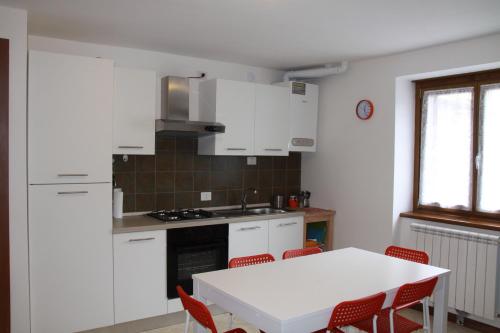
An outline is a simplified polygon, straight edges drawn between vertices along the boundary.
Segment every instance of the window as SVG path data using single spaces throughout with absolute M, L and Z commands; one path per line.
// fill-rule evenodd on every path
M 452 213 L 461 215 L 500 218 L 500 70 L 495 70 L 448 77 L 416 81 L 415 173 L 414 186 L 414 210 Z

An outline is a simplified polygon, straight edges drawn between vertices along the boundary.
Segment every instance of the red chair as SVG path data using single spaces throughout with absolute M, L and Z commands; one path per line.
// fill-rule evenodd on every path
M 185 333 L 187 333 L 189 329 L 189 321 L 191 316 L 201 325 L 213 333 L 218 333 L 211 314 L 206 306 L 206 305 L 191 297 L 183 290 L 181 286 L 177 286 L 176 288 L 180 298 L 183 306 L 186 312 Z M 246 331 L 240 328 L 236 328 L 225 332 L 226 333 L 246 333 Z
M 366 331 L 371 333 L 372 332 L 377 333 L 376 328 L 377 316 L 380 312 L 386 297 L 385 293 L 379 293 L 374 295 L 356 300 L 342 302 L 335 307 L 333 311 L 327 328 L 314 332 L 315 333 L 322 333 L 326 332 L 343 333 L 340 327 L 349 326 L 353 326 L 354 323 L 361 321 L 366 321 L 370 323 Z M 371 330 L 373 326 L 375 329 Z
M 419 263 L 425 264 L 429 264 L 429 257 L 425 252 L 412 249 L 395 246 L 390 246 L 385 250 L 385 255 L 402 259 Z
M 377 333 L 409 333 L 421 329 L 428 333 L 430 328 L 429 301 L 435 287 L 438 278 L 436 277 L 414 283 L 406 284 L 400 287 L 390 308 L 386 310 L 382 311 L 377 321 Z M 399 311 L 419 303 L 423 302 L 424 312 L 424 325 L 412 321 L 396 313 Z M 367 320 L 351 325 L 362 330 L 366 330 L 372 327 L 372 323 Z
M 318 247 L 306 247 L 308 248 L 297 249 L 287 250 L 283 253 L 282 258 L 283 259 L 288 259 L 297 257 L 304 256 L 321 253 L 323 251 Z
M 233 258 L 229 261 L 229 265 L 228 263 L 229 268 L 234 268 L 254 265 L 264 263 L 270 262 L 274 262 L 275 258 L 270 254 L 265 253 L 267 254 L 262 254 L 250 256 Z

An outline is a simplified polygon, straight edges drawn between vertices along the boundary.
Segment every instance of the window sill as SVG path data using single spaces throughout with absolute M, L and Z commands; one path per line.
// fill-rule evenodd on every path
M 410 218 L 415 219 L 424 220 L 468 227 L 498 231 L 500 231 L 500 221 L 485 218 L 471 217 L 467 217 L 449 214 L 432 212 L 426 211 L 412 211 L 410 212 L 405 212 L 400 214 L 400 217 Z

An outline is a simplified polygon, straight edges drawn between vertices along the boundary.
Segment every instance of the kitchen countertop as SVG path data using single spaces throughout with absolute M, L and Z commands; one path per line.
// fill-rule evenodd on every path
M 288 211 L 285 213 L 251 215 L 236 217 L 221 218 L 217 217 L 205 219 L 191 220 L 166 223 L 146 215 L 133 215 L 125 216 L 121 219 L 113 218 L 113 234 L 148 231 L 162 230 L 211 225 L 252 221 L 261 220 L 266 220 L 284 218 L 298 216 L 304 216 L 306 212 L 300 211 Z

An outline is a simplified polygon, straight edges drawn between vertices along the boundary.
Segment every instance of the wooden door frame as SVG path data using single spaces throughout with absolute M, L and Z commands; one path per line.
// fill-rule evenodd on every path
M 0 38 L 0 290 L 2 290 L 2 294 L 0 298 L 0 332 L 10 332 L 10 262 L 9 239 L 9 40 Z

